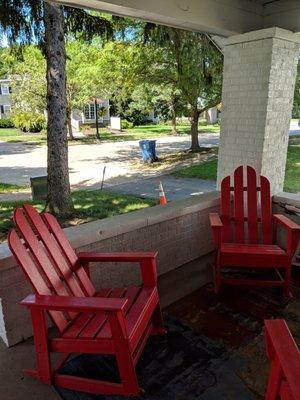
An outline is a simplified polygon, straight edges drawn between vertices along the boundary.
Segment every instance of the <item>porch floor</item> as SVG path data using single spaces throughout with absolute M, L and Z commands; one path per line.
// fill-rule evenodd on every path
M 230 354 L 230 374 L 226 372 L 228 365 L 225 365 L 215 385 L 209 389 L 209 393 L 205 393 L 203 399 L 230 399 L 230 387 L 236 378 L 252 393 L 254 398 L 263 399 L 268 373 L 269 364 L 266 357 L 264 341 L 262 331 L 264 319 L 273 318 L 284 318 L 287 322 L 296 341 L 300 345 L 300 271 L 294 271 L 292 290 L 294 296 L 291 301 L 285 302 L 277 289 L 234 287 L 225 287 L 220 296 L 216 297 L 213 291 L 213 285 L 209 283 L 181 299 L 164 308 L 165 313 L 177 318 L 191 329 L 226 346 Z M 33 367 L 34 362 L 33 342 L 31 338 L 18 345 L 8 349 L 1 342 L 0 347 L 0 398 L 8 398 L 12 400 L 49 400 L 59 400 L 57 393 L 52 389 L 28 377 L 23 377 L 22 369 Z M 168 289 L 173 288 L 178 292 L 178 284 L 177 288 L 169 282 Z M 222 397 L 226 390 L 229 397 Z M 176 274 L 172 273 L 173 278 L 176 282 Z M 182 274 L 182 269 L 176 273 Z M 232 374 L 236 375 L 232 381 Z

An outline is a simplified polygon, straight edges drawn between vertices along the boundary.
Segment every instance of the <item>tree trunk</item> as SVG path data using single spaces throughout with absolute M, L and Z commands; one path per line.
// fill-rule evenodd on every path
M 171 120 L 172 130 L 172 134 L 176 135 L 178 132 L 177 133 L 176 116 L 175 105 L 173 99 L 171 102 Z
M 198 125 L 200 113 L 197 109 L 192 109 L 191 120 L 191 146 L 190 150 L 193 151 L 198 151 L 200 148 L 198 138 Z
M 45 38 L 45 52 L 47 64 L 47 102 L 48 120 L 47 133 L 48 155 L 47 171 L 48 175 L 48 186 L 47 205 L 50 211 L 62 217 L 66 217 L 72 214 L 73 210 L 69 180 L 68 159 L 67 124 L 66 76 L 66 56 L 64 38 L 64 23 L 62 7 L 52 2 L 44 2 Z
M 73 130 L 71 119 L 71 108 L 69 107 L 67 107 L 67 121 L 69 137 L 72 141 L 73 139 L 74 141 Z

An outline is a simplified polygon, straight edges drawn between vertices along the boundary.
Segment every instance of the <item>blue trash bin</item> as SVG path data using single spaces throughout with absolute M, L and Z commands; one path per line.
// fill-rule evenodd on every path
M 146 162 L 151 163 L 158 160 L 157 156 L 156 155 L 156 140 L 142 140 L 138 142 L 142 153 L 142 158 L 143 162 Z

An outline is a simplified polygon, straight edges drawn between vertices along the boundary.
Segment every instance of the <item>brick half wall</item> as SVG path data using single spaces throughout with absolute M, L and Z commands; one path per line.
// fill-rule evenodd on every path
M 65 229 L 66 234 L 77 251 L 98 251 L 103 252 L 159 250 L 158 273 L 162 275 L 185 264 L 204 256 L 213 250 L 213 244 L 209 224 L 208 213 L 219 210 L 219 192 L 212 192 L 188 199 L 170 203 L 165 206 L 157 206 L 142 210 Z M 0 245 L 0 335 L 7 345 L 11 346 L 32 335 L 31 324 L 27 310 L 18 304 L 31 290 L 22 272 L 16 263 L 9 250 L 6 243 Z M 141 283 L 138 265 L 107 263 L 109 264 L 100 263 L 91 267 L 92 279 L 96 288 L 131 285 Z

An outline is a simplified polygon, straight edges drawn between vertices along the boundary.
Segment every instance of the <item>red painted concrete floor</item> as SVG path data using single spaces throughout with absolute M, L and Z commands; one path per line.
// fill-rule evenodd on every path
M 256 395 L 257 399 L 263 399 L 269 370 L 269 362 L 266 357 L 263 330 L 263 319 L 284 318 L 286 321 L 296 341 L 300 347 L 300 269 L 293 271 L 293 279 L 292 288 L 293 298 L 288 301 L 282 297 L 281 292 L 276 288 L 271 288 L 228 287 L 223 287 L 220 296 L 215 296 L 213 289 L 213 285 L 209 284 L 171 305 L 164 311 L 179 318 L 183 323 L 211 339 L 218 340 L 224 343 L 231 351 L 234 357 L 240 357 L 245 361 L 241 369 L 237 367 L 235 372 L 243 381 L 246 386 Z

